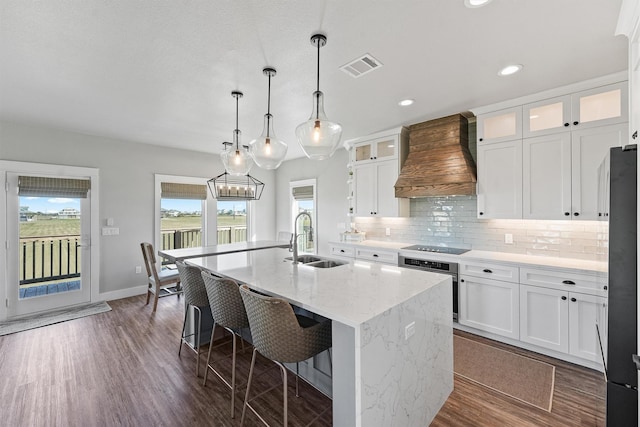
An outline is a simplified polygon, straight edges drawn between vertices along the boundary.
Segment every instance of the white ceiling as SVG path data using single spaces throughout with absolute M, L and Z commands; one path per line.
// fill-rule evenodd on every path
M 309 41 L 311 34 L 322 31 L 329 41 L 321 51 L 320 89 L 325 93 L 325 110 L 329 118 L 344 125 L 343 140 L 398 126 L 415 123 L 627 69 L 626 39 L 614 35 L 621 0 L 494 0 L 483 8 L 467 9 L 461 0 L 365 0 L 270 1 L 50 0 L 42 1 L 0 0 L 0 119 L 55 127 L 101 136 L 207 152 L 219 152 L 223 141 L 230 141 L 235 124 L 235 102 L 230 94 L 233 89 L 245 92 L 239 106 L 239 124 L 245 144 L 261 133 L 267 101 L 267 78 L 261 73 L 264 66 L 274 66 L 279 73 L 272 80 L 272 106 L 276 134 L 290 145 L 287 159 L 303 156 L 293 130 L 311 114 L 311 95 L 315 88 L 316 51 Z M 338 68 L 367 52 L 385 66 L 356 80 Z M 499 78 L 497 70 L 508 63 L 525 64 L 522 73 Z M 412 107 L 399 107 L 396 103 L 405 97 L 417 100 Z

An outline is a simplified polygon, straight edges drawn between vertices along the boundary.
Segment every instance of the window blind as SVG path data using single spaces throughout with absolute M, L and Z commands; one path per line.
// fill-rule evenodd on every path
M 185 199 L 206 200 L 207 196 L 207 185 L 177 183 L 165 182 L 161 182 L 161 198 L 178 199 Z
M 313 186 L 303 186 L 301 187 L 293 187 L 292 190 L 292 194 L 294 199 L 297 200 L 312 200 L 313 198 Z
M 19 176 L 18 185 L 18 193 L 20 196 L 39 197 L 49 197 L 54 196 L 58 197 L 79 198 L 87 198 L 88 192 L 91 186 L 91 181 L 88 179 L 76 179 L 33 176 Z

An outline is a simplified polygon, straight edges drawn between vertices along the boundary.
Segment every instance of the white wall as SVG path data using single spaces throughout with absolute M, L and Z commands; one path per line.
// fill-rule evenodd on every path
M 139 293 L 135 288 L 146 285 L 144 274 L 135 274 L 135 266 L 143 264 L 139 243 L 143 241 L 154 242 L 154 174 L 180 175 L 210 178 L 224 172 L 218 155 L 168 148 L 70 132 L 56 129 L 5 122 L 0 122 L 0 160 L 7 160 L 100 168 L 100 225 L 104 227 L 106 218 L 113 218 L 121 233 L 117 236 L 106 236 L 100 238 L 100 293 L 111 299 Z M 274 239 L 275 221 L 275 172 L 256 169 L 250 172 L 266 185 L 261 200 L 254 202 L 252 213 L 257 219 L 253 232 L 257 239 Z
M 328 255 L 328 241 L 339 241 L 339 233 L 345 230 L 337 227 L 339 223 L 348 225 L 347 211 L 348 207 L 347 200 L 348 191 L 346 183 L 347 179 L 348 152 L 340 148 L 330 159 L 321 161 L 303 158 L 286 161 L 278 168 L 276 176 L 276 186 L 278 190 L 276 196 L 276 230 L 291 230 L 289 182 L 313 178 L 317 179 L 316 187 L 317 193 L 317 211 L 318 225 L 314 224 L 315 234 L 318 241 L 318 253 L 322 255 Z

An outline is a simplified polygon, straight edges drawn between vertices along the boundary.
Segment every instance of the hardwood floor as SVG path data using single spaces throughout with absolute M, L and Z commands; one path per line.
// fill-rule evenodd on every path
M 184 347 L 181 359 L 177 356 L 182 317 L 182 301 L 172 297 L 160 299 L 157 314 L 151 315 L 151 306 L 145 306 L 143 296 L 109 302 L 113 311 L 11 335 L 0 337 L 0 425 L 29 426 L 195 425 L 236 426 L 240 424 L 244 386 L 236 397 L 236 420 L 229 419 L 230 390 L 211 374 L 206 387 L 202 387 L 203 365 L 199 378 L 195 378 L 195 353 Z M 554 364 L 557 368 L 553 406 L 551 414 L 456 376 L 454 391 L 432 424 L 438 426 L 604 426 L 605 385 L 601 374 L 590 370 L 470 335 L 460 334 Z M 331 410 L 317 415 L 331 405 L 330 400 L 301 381 L 301 398 L 295 397 L 290 374 L 289 403 L 289 425 L 329 426 L 332 419 Z M 256 371 L 265 373 L 256 381 L 255 392 L 277 385 L 275 389 L 253 402 L 258 412 L 272 424 L 281 425 L 282 399 L 279 371 L 268 361 L 261 359 Z M 246 382 L 251 353 L 248 346 L 238 362 L 238 384 Z M 230 360 L 224 359 L 215 364 L 225 374 L 229 374 Z M 249 412 L 245 425 L 254 426 L 262 424 Z M 231 350 L 229 345 L 216 350 L 219 358 Z

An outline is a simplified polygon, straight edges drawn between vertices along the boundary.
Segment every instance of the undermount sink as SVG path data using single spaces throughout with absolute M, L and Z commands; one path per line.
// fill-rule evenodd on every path
M 302 255 L 298 256 L 298 262 L 301 263 L 305 264 L 318 261 L 322 261 L 324 259 L 319 257 L 311 255 Z M 294 257 L 286 257 L 285 260 L 287 260 L 292 261 Z
M 319 268 L 331 268 L 346 264 L 346 262 L 331 260 L 320 260 L 322 261 L 318 261 L 307 263 L 305 265 L 314 267 Z
M 318 268 L 330 268 L 335 267 L 346 264 L 347 262 L 326 259 L 319 257 L 311 255 L 302 255 L 298 257 L 298 262 L 307 266 L 310 266 Z M 294 257 L 286 257 L 285 260 L 292 261 Z

